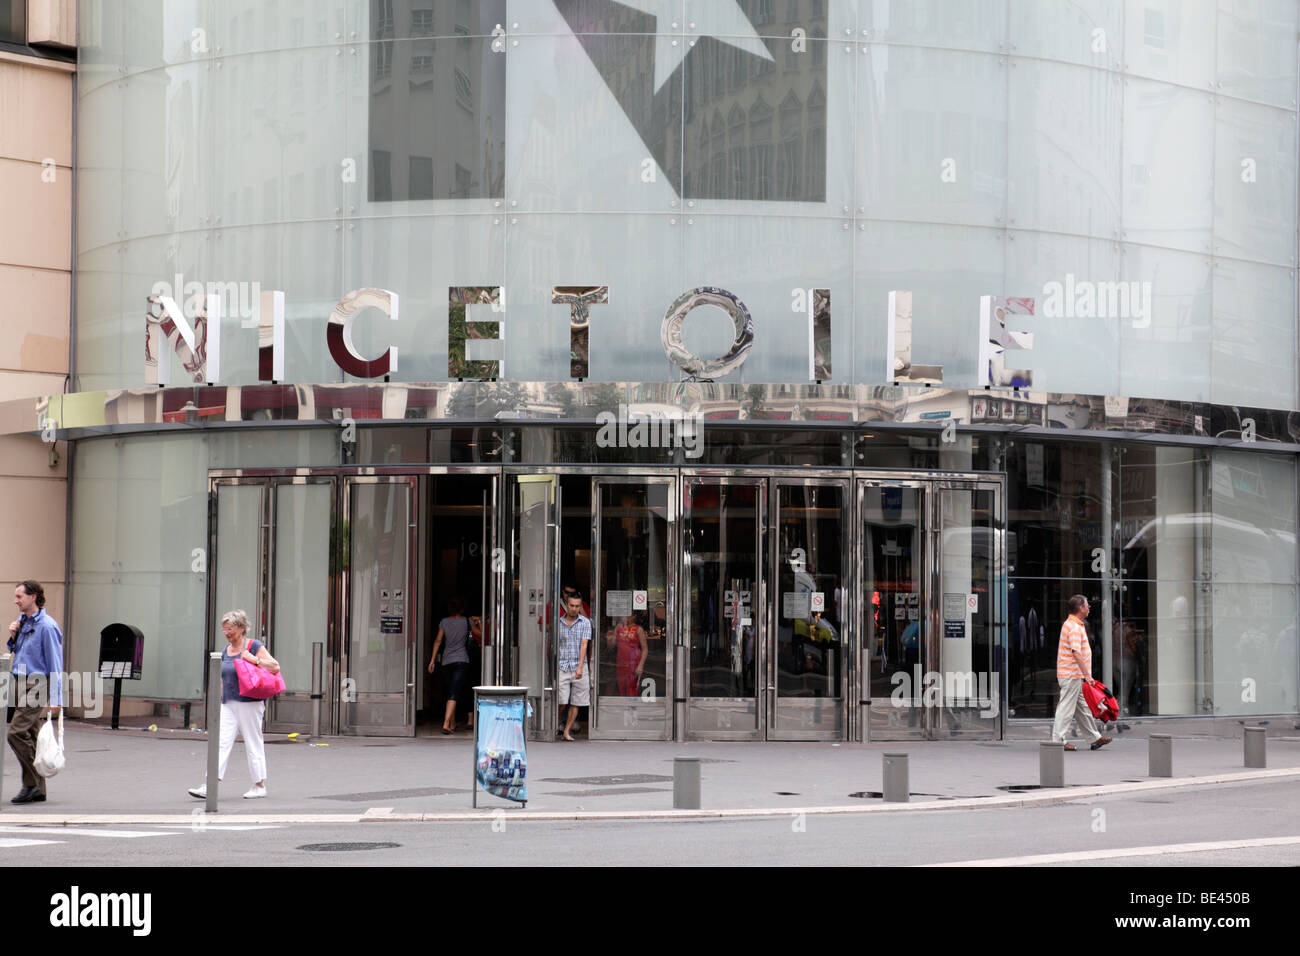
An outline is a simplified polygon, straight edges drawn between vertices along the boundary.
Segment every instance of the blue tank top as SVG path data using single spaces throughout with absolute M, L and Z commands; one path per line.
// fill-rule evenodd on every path
M 254 701 L 258 699 L 240 695 L 237 672 L 235 666 L 235 658 L 228 655 L 229 645 L 222 652 L 222 661 L 221 672 L 222 690 L 221 699 L 222 703 L 233 701 Z M 247 646 L 248 652 L 255 655 L 259 652 L 263 645 L 259 640 L 249 640 Z

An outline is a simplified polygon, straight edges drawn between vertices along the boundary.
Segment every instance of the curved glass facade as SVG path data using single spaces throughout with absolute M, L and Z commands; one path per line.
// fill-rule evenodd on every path
M 978 386 L 979 296 L 1034 297 L 1037 307 L 1015 327 L 1036 333 L 1033 352 L 1021 353 L 1038 389 L 1293 409 L 1296 400 L 1297 8 L 1292 2 L 1219 3 L 1215 16 L 1150 2 L 816 2 L 805 0 L 665 4 L 665 18 L 601 0 L 513 3 L 502 0 L 164 3 L 84 1 L 80 112 L 77 390 L 140 385 L 144 302 L 156 283 L 220 283 L 229 304 L 222 328 L 222 381 L 242 385 L 258 380 L 251 286 L 286 292 L 285 378 L 301 383 L 344 380 L 324 344 L 328 313 L 347 290 L 374 286 L 399 293 L 400 321 L 359 320 L 353 339 L 364 356 L 399 347 L 398 382 L 448 378 L 448 288 L 501 285 L 507 293 L 504 379 L 569 380 L 568 306 L 552 303 L 553 286 L 608 286 L 608 302 L 591 307 L 589 380 L 670 381 L 679 377 L 659 341 L 663 315 L 681 293 L 700 286 L 725 287 L 754 317 L 754 346 L 732 381 L 807 383 L 810 345 L 798 290 L 830 290 L 832 381 L 877 384 L 885 378 L 889 292 L 914 292 L 914 360 L 943 367 L 945 385 Z M 685 327 L 685 345 L 703 357 L 727 352 L 731 324 L 709 307 Z
M 902 729 L 888 702 L 899 667 L 987 671 L 1001 695 L 999 718 L 1050 718 L 1056 697 L 1055 640 L 1069 595 L 1088 595 L 1096 672 L 1109 678 L 1127 717 L 1293 715 L 1300 707 L 1297 322 L 1298 6 L 1287 0 L 1185 4 L 1155 0 L 663 0 L 81 0 L 74 394 L 41 406 L 75 450 L 71 643 L 90 655 L 93 620 L 136 619 L 153 636 L 141 695 L 184 701 L 200 695 L 200 646 L 226 600 L 257 605 L 277 653 L 308 665 L 307 632 L 350 633 L 325 649 L 331 676 L 398 673 L 424 649 L 419 629 L 458 587 L 494 635 L 484 677 L 545 684 L 544 627 L 560 576 L 592 598 L 605 735 L 885 739 Z M 155 393 L 144 365 L 147 297 L 170 295 L 193 317 L 200 292 L 221 297 L 220 376 L 196 386 L 170 355 L 173 388 Z M 701 448 L 605 440 L 593 422 L 637 408 L 698 423 Z M 410 699 L 362 719 L 342 695 L 331 702 L 339 732 L 399 732 L 413 721 Z M 260 293 L 284 292 L 283 373 L 272 373 L 259 346 Z M 389 318 L 364 308 L 340 331 L 356 290 L 388 290 Z M 373 362 L 389 348 L 397 364 L 364 380 L 340 368 L 339 354 Z M 671 689 L 677 679 L 708 705 L 674 714 Z M 989 383 L 989 340 L 1005 348 L 1006 378 Z M 976 726 L 938 715 L 925 731 L 972 735 Z M 694 382 L 682 357 L 726 367 Z M 643 658 L 655 685 L 638 719 Z M 710 693 L 689 689 L 708 666 Z

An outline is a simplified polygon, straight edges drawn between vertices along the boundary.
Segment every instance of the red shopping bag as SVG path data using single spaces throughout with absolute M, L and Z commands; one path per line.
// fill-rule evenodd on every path
M 1086 701 L 1093 716 L 1104 723 L 1116 720 L 1119 715 L 1119 707 L 1116 699 L 1105 685 L 1099 682 L 1085 683 L 1082 689 Z

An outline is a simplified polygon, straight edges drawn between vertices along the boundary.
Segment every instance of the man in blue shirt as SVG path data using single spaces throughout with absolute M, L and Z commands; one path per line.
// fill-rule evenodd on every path
M 557 691 L 557 700 L 563 714 L 563 708 L 568 705 L 567 718 L 562 733 L 565 740 L 574 741 L 571 732 L 579 707 L 589 705 L 588 681 L 584 669 L 591 632 L 590 620 L 582 614 L 582 597 L 574 592 L 567 596 L 565 604 L 566 614 L 559 622 L 558 655 L 559 677 Z
M 38 733 L 46 717 L 59 714 L 62 705 L 63 635 L 56 621 L 44 611 L 45 593 L 39 582 L 26 579 L 15 588 L 15 603 L 21 615 L 19 620 L 10 624 L 10 637 L 7 646 L 13 654 L 12 671 L 17 697 L 14 716 L 8 731 L 8 742 L 21 764 L 23 787 L 11 802 L 17 804 L 46 801 L 46 779 L 36 772 L 34 762 Z M 43 706 L 48 691 L 49 707 Z

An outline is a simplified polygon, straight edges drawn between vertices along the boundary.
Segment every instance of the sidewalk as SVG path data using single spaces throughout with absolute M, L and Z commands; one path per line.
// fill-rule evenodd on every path
M 700 756 L 703 810 L 742 813 L 891 811 L 1062 802 L 1172 783 L 1147 777 L 1147 740 L 1143 737 L 1120 737 L 1103 750 L 1066 753 L 1066 790 L 1038 791 L 1038 741 L 877 743 L 771 743 L 529 742 L 528 751 L 529 800 L 526 809 L 480 792 L 478 815 L 503 807 L 512 814 L 654 816 L 673 809 L 673 757 Z M 242 743 L 236 744 L 219 804 L 223 815 L 353 821 L 390 810 L 401 820 L 471 814 L 472 742 L 466 733 L 449 738 L 323 738 L 315 742 L 274 735 L 267 738 L 268 799 L 248 802 L 240 797 L 250 784 Z M 185 792 L 205 779 L 206 734 L 184 730 L 117 731 L 73 721 L 66 728 L 67 769 L 50 782 L 50 799 L 42 804 L 14 806 L 8 802 L 20 787 L 19 768 L 11 750 L 5 753 L 0 823 L 109 822 L 108 815 L 184 817 L 205 805 Z M 1174 741 L 1174 786 L 1201 785 L 1232 779 L 1300 775 L 1300 735 L 1268 738 L 1268 771 L 1246 771 L 1240 738 L 1177 737 Z M 878 796 L 853 796 L 880 791 L 883 752 L 909 753 L 911 803 L 886 805 Z

